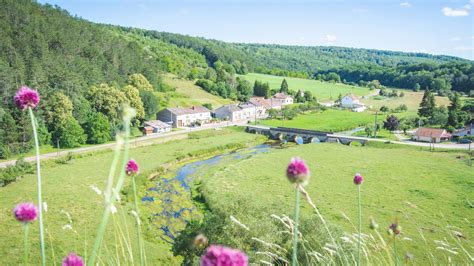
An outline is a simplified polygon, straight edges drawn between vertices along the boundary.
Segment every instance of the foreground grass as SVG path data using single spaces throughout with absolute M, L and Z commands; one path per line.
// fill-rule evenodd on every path
M 45 162 L 42 169 L 43 181 L 43 197 L 48 206 L 45 219 L 48 265 L 60 262 L 61 258 L 69 252 L 74 251 L 83 256 L 87 257 L 94 240 L 96 231 L 102 213 L 103 197 L 95 193 L 91 186 L 96 186 L 103 192 L 112 157 L 112 151 L 104 151 L 93 155 L 75 159 L 67 164 L 57 164 L 52 161 Z M 238 143 L 243 144 L 255 141 L 259 136 L 244 133 L 240 130 L 230 129 L 223 129 L 218 131 L 206 131 L 193 133 L 192 138 L 183 140 L 173 141 L 158 145 L 154 145 L 135 148 L 130 150 L 130 157 L 135 159 L 140 165 L 142 172 L 148 172 L 160 167 L 163 163 L 176 161 L 177 156 L 232 143 Z M 36 180 L 34 175 L 27 175 L 20 180 L 0 189 L 0 218 L 1 222 L 0 227 L 0 265 L 16 265 L 21 263 L 23 251 L 22 226 L 13 219 L 12 210 L 16 204 L 26 201 L 35 201 L 36 195 Z M 129 229 L 135 256 L 137 254 L 134 230 L 134 219 L 128 212 L 132 207 L 128 203 L 121 205 L 117 205 L 118 213 L 111 218 L 106 239 L 107 247 L 102 249 L 102 256 L 108 258 L 114 257 L 116 253 L 122 254 L 121 246 L 113 236 L 118 231 L 113 230 L 115 223 L 127 224 L 121 230 Z M 148 236 L 146 243 L 148 261 L 156 265 L 172 265 L 180 263 L 180 259 L 172 256 L 169 245 L 152 236 Z M 39 262 L 37 234 L 38 228 L 36 221 L 30 228 L 31 241 L 32 245 L 30 249 L 30 262 Z M 67 213 L 71 216 L 70 222 Z
M 231 100 L 222 98 L 218 96 L 213 95 L 205 91 L 201 88 L 195 85 L 194 81 L 188 80 L 180 79 L 172 75 L 164 75 L 163 78 L 165 83 L 176 89 L 176 92 L 156 93 L 163 99 L 169 99 L 167 106 L 172 107 L 180 106 L 183 107 L 188 107 L 202 105 L 208 103 L 212 104 L 212 108 L 217 108 L 223 105 L 231 103 Z
M 289 89 L 293 90 L 297 90 L 301 89 L 306 91 L 307 90 L 311 91 L 313 95 L 320 101 L 332 101 L 336 100 L 339 94 L 344 95 L 351 93 L 361 96 L 369 94 L 370 92 L 368 88 L 347 85 L 339 83 L 335 83 L 323 82 L 315 80 L 296 78 L 283 77 L 277 76 L 253 73 L 250 73 L 242 76 L 244 77 L 253 84 L 255 80 L 257 80 L 269 83 L 271 89 L 280 88 L 281 83 L 283 79 L 286 79 L 288 83 Z
M 300 156 L 306 160 L 312 172 L 312 176 L 306 189 L 328 222 L 339 227 L 345 232 L 354 233 L 357 219 L 357 189 L 352 180 L 355 173 L 360 171 L 365 180 L 362 186 L 363 232 L 369 234 L 369 217 L 373 216 L 380 226 L 380 230 L 387 242 L 391 242 L 384 232 L 392 222 L 398 218 L 403 229 L 397 245 L 398 257 L 404 262 L 406 253 L 414 254 L 415 264 L 447 264 L 449 260 L 459 264 L 468 264 L 473 262 L 468 260 L 462 248 L 466 248 L 472 254 L 472 237 L 474 233 L 472 225 L 472 202 L 474 195 L 472 176 L 472 168 L 468 167 L 463 160 L 456 159 L 456 153 L 428 152 L 409 148 L 395 147 L 386 150 L 382 144 L 371 147 L 354 147 L 332 144 L 310 144 L 277 150 L 273 150 L 267 154 L 260 154 L 236 163 L 222 165 L 217 169 L 202 177 L 201 190 L 211 210 L 223 217 L 234 216 L 249 227 L 251 231 L 241 230 L 240 238 L 249 237 L 247 246 L 244 240 L 233 242 L 240 244 L 239 248 L 252 252 L 252 261 L 269 260 L 266 255 L 254 251 L 264 252 L 269 250 L 268 246 L 250 240 L 250 235 L 270 242 L 285 239 L 286 235 L 281 232 L 270 232 L 267 226 L 276 221 L 270 215 L 292 215 L 294 206 L 294 190 L 285 177 L 286 164 L 294 156 Z M 302 219 L 309 219 L 319 223 L 308 204 L 302 204 Z M 324 234 L 314 232 L 314 228 L 303 228 L 303 233 L 316 238 L 324 239 Z M 455 232 L 461 232 L 465 238 L 454 238 Z M 227 231 L 239 226 L 230 222 Z M 454 253 L 445 250 L 446 246 L 437 241 L 443 241 Z

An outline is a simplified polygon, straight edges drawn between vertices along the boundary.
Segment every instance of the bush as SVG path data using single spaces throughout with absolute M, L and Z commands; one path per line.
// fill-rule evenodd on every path
M 4 169 L 0 172 L 0 183 L 2 183 L 2 186 L 5 186 L 13 182 L 14 182 L 25 174 L 33 173 L 33 167 L 30 163 L 26 162 L 23 158 L 19 158 L 16 162 L 15 165 L 9 166 Z

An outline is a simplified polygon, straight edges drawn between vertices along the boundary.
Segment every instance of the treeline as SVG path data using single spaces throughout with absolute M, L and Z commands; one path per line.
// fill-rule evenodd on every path
M 434 91 L 441 95 L 448 95 L 450 91 L 455 91 L 462 92 L 469 95 L 474 95 L 474 63 L 465 61 L 467 62 L 449 62 L 441 64 L 431 63 L 405 64 L 405 63 L 394 66 L 362 65 L 354 65 L 326 71 L 318 71 L 314 76 L 319 79 L 324 79 L 330 75 L 332 76 L 336 75 L 346 83 L 356 83 L 363 86 L 369 81 L 378 80 L 382 85 L 410 89 L 415 91 L 422 90 L 429 90 Z

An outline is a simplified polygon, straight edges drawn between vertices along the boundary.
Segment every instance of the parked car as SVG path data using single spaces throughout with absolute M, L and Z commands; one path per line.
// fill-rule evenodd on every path
M 463 144 L 468 144 L 472 143 L 472 141 L 468 139 L 460 139 L 458 143 Z

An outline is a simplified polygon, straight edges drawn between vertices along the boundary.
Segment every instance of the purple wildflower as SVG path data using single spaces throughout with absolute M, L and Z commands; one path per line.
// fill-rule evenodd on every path
M 401 229 L 402 229 L 400 225 L 399 226 L 398 222 L 394 222 L 396 223 L 392 223 L 389 227 L 389 235 L 395 235 L 395 236 L 400 234 L 401 233 Z
M 14 97 L 14 102 L 17 107 L 22 110 L 24 110 L 28 107 L 30 107 L 34 108 L 38 105 L 40 98 L 39 93 L 35 90 L 33 90 L 26 86 L 22 86 L 17 92 L 15 96 Z
M 248 266 L 248 259 L 246 255 L 242 251 L 221 246 L 212 245 L 207 249 L 206 253 L 201 258 L 200 266 Z
M 310 172 L 308 167 L 305 162 L 301 159 L 297 157 L 291 159 L 291 161 L 287 168 L 287 176 L 290 182 L 295 183 L 305 183 L 309 178 Z
M 20 203 L 14 208 L 13 212 L 17 221 L 25 223 L 31 222 L 37 219 L 38 210 L 36 206 L 32 203 Z
M 83 266 L 85 265 L 83 259 L 79 256 L 74 253 L 70 252 L 67 257 L 64 258 L 62 262 L 62 266 Z
M 363 176 L 361 174 L 357 173 L 356 173 L 354 177 L 354 181 L 353 179 L 355 185 L 359 185 L 362 184 L 363 180 Z
M 132 160 L 129 160 L 126 166 L 126 174 L 129 175 L 137 174 L 139 170 L 139 167 L 135 160 L 131 159 Z

